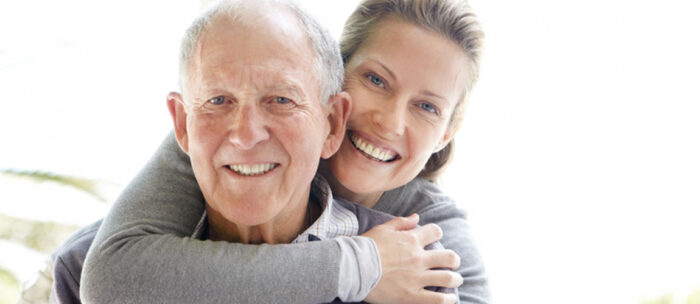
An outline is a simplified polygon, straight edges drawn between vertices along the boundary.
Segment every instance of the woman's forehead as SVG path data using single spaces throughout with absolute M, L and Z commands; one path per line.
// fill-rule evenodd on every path
M 466 86 L 468 79 L 469 60 L 466 53 L 455 43 L 442 35 L 418 25 L 402 20 L 396 17 L 389 17 L 379 22 L 366 42 L 360 45 L 348 64 L 348 69 L 353 69 L 363 66 L 377 67 L 381 70 L 385 70 L 399 83 L 395 85 L 405 85 L 417 91 L 439 96 L 452 100 L 457 100 Z

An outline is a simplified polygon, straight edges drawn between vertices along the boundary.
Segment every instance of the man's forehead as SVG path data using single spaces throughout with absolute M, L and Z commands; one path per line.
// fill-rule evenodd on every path
M 230 67 L 235 70 L 268 68 L 279 69 L 293 67 L 300 67 L 304 69 L 311 67 L 314 55 L 308 38 L 305 33 L 298 25 L 298 21 L 288 13 L 284 14 L 285 18 L 271 20 L 268 16 L 253 24 L 240 20 L 232 20 L 221 17 L 215 19 L 199 40 L 194 61 L 202 67 L 207 68 L 218 66 Z
M 203 88 L 227 88 L 234 87 L 243 89 L 245 88 L 268 91 L 270 90 L 281 91 L 292 91 L 301 96 L 310 96 L 309 92 L 305 92 L 311 87 L 303 85 L 307 82 L 315 81 L 308 76 L 311 75 L 302 69 L 295 67 L 291 67 L 283 61 L 281 62 L 268 62 L 267 64 L 255 63 L 248 61 L 230 61 L 225 63 L 204 64 L 198 72 Z
M 248 48 L 263 45 L 277 44 L 278 48 L 286 46 L 291 50 L 300 48 L 305 49 L 311 47 L 309 39 L 302 25 L 294 13 L 288 7 L 273 7 L 263 13 L 255 10 L 233 18 L 225 14 L 214 17 L 203 32 L 197 44 L 204 50 L 213 45 L 222 45 L 239 48 L 243 47 Z

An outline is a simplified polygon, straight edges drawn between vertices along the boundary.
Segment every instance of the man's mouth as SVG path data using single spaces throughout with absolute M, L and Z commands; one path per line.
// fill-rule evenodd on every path
M 395 160 L 398 158 L 398 154 L 392 151 L 373 146 L 373 145 L 365 141 L 353 133 L 350 133 L 349 136 L 350 141 L 355 148 L 367 157 L 373 160 L 384 162 L 390 162 Z
M 257 164 L 243 165 L 244 164 L 229 165 L 225 166 L 232 171 L 240 175 L 247 176 L 256 176 L 265 174 L 271 171 L 276 168 L 280 164 L 272 163 L 265 164 Z

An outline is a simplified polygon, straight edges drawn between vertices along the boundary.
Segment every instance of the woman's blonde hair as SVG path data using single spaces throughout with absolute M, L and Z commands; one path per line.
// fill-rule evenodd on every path
M 461 122 L 467 99 L 478 77 L 479 71 L 479 64 L 483 39 L 483 32 L 472 9 L 465 0 L 365 0 L 360 3 L 345 24 L 343 33 L 340 40 L 340 47 L 344 65 L 348 63 L 357 50 L 371 35 L 380 21 L 389 16 L 394 16 L 440 34 L 459 45 L 465 52 L 469 59 L 469 64 L 466 68 L 470 71 L 469 79 L 461 98 L 456 105 L 451 118 L 449 128 L 457 128 Z M 418 176 L 434 181 L 437 179 L 451 159 L 454 152 L 454 139 L 441 150 L 433 153 Z

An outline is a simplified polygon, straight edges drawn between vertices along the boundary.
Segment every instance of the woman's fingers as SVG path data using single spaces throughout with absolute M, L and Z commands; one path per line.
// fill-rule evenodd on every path
M 447 270 L 430 270 L 423 275 L 421 279 L 422 284 L 426 286 L 440 287 L 449 288 L 456 288 L 462 285 L 463 281 L 463 277 L 457 273 Z
M 442 236 L 442 230 L 436 225 L 430 224 L 411 230 L 405 230 L 411 226 L 415 226 L 418 217 L 411 217 L 407 218 L 396 218 L 382 225 L 375 226 L 363 235 L 374 240 L 379 254 L 382 270 L 382 276 L 376 286 L 368 295 L 366 301 L 373 303 L 453 303 L 457 300 L 456 295 L 437 292 L 424 289 L 424 287 L 429 286 L 452 288 L 459 286 L 462 282 L 461 276 L 448 270 L 430 270 L 434 268 L 454 269 L 459 266 L 460 259 L 453 251 L 443 249 L 425 250 L 426 246 L 439 240 Z
M 435 250 L 431 250 L 425 251 L 426 258 L 425 260 L 426 264 L 426 268 L 434 269 L 435 268 L 455 269 L 459 267 L 461 260 L 459 256 L 454 251 L 447 249 L 437 249 Z
M 401 231 L 414 229 L 418 223 L 419 219 L 419 215 L 415 213 L 408 217 L 396 217 L 379 226 L 383 226 L 390 227 L 396 230 L 401 230 Z
M 415 303 L 443 304 L 453 304 L 457 302 L 457 295 L 454 293 L 443 293 L 422 289 L 424 290 L 420 290 L 414 299 Z
M 442 237 L 442 229 L 435 224 L 431 223 L 417 228 L 407 232 L 413 234 L 416 238 L 417 244 L 423 247 L 435 242 L 439 241 Z

